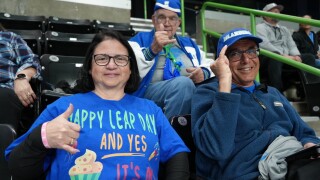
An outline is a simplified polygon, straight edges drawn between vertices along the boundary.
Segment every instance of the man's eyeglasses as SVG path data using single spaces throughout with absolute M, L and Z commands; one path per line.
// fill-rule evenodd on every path
M 233 62 L 240 61 L 243 54 L 246 54 L 249 59 L 257 58 L 259 55 L 260 49 L 258 48 L 253 48 L 255 49 L 250 49 L 243 51 L 233 51 L 227 54 L 228 59 Z
M 176 24 L 179 20 L 180 19 L 176 16 L 167 17 L 163 15 L 160 15 L 156 17 L 158 23 L 161 24 L 165 24 L 167 21 L 168 19 L 169 24 L 172 25 L 176 25 Z
M 126 55 L 118 55 L 112 56 L 105 54 L 96 54 L 92 56 L 94 57 L 93 58 L 96 64 L 100 66 L 105 66 L 109 64 L 111 58 L 113 58 L 115 64 L 118 66 L 124 67 L 125 66 L 129 63 L 130 57 Z

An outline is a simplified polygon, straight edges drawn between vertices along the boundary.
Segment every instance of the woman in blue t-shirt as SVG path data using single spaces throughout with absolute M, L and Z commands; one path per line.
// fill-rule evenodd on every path
M 136 97 L 128 94 L 133 92 L 138 88 L 140 79 L 135 56 L 133 51 L 127 41 L 120 35 L 113 31 L 99 32 L 94 38 L 88 50 L 77 86 L 80 92 L 71 96 L 64 96 L 47 107 L 37 119 L 28 132 L 13 142 L 6 150 L 6 157 L 9 162 L 9 167 L 14 177 L 32 179 L 42 178 L 51 179 L 157 179 L 160 162 L 169 164 L 171 168 L 166 169 L 169 178 L 176 179 L 187 179 L 189 175 L 187 154 L 189 150 L 171 126 L 160 108 L 155 105 L 152 101 Z

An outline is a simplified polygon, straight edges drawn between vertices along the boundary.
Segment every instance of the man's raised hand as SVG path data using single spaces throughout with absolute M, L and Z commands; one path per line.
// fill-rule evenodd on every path
M 165 46 L 169 44 L 177 42 L 176 41 L 176 39 L 170 39 L 170 38 L 167 31 L 165 31 L 165 28 L 163 24 L 162 23 L 159 25 L 159 29 L 156 30 L 153 41 L 151 45 L 151 49 L 153 53 L 158 54 L 163 48 Z

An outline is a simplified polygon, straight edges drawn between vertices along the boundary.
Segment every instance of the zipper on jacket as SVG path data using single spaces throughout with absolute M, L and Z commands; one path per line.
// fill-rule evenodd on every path
M 256 97 L 254 93 L 252 93 L 252 95 L 255 101 L 258 102 L 261 107 L 265 110 L 268 108 Z

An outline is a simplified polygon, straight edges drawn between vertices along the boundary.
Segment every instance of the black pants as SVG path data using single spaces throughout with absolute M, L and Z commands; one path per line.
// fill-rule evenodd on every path
M 17 96 L 12 89 L 6 88 L 0 88 L 0 123 L 3 124 L 9 124 L 13 126 L 15 130 L 18 130 L 19 125 L 19 121 L 21 120 L 22 115 L 22 111 L 24 107 L 20 101 Z
M 12 89 L 0 87 L 0 124 L 9 124 L 13 126 L 13 127 L 16 131 L 18 135 L 19 136 L 26 132 L 32 124 L 34 122 L 35 116 L 35 111 L 34 107 L 24 107 L 17 96 Z
M 260 62 L 260 71 L 262 78 L 264 78 L 268 85 L 272 86 L 276 88 L 281 92 L 285 90 L 283 85 L 282 76 L 283 69 L 285 65 L 281 62 L 262 56 L 261 55 Z M 315 57 L 311 54 L 306 54 L 308 53 L 304 54 L 301 54 L 301 56 L 302 62 L 308 65 L 315 67 Z M 309 77 L 313 79 L 317 77 L 315 77 L 309 73 L 304 77 L 306 77 L 308 82 Z

